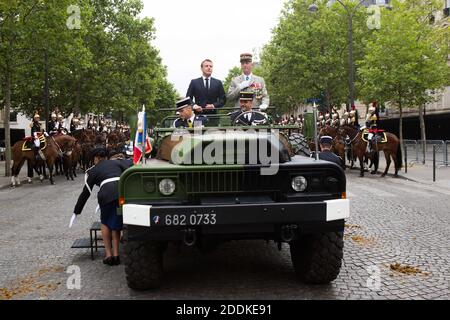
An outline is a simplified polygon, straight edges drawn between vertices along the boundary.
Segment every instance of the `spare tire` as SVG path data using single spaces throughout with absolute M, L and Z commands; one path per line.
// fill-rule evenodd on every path
M 289 141 L 291 145 L 293 151 L 295 155 L 301 155 L 309 157 L 311 152 L 306 138 L 301 134 L 299 133 L 291 133 L 291 134 L 288 138 Z

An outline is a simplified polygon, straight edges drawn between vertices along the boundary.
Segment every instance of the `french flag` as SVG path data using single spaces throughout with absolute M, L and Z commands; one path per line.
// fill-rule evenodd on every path
M 142 112 L 138 113 L 137 131 L 136 133 L 135 140 L 133 148 L 133 161 L 135 165 L 141 161 L 144 148 L 144 143 L 147 144 L 146 129 L 146 119 L 145 106 L 143 106 Z

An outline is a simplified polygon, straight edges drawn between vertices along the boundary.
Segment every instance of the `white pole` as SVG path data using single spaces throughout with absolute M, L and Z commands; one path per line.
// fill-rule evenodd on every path
M 315 101 L 313 105 L 314 125 L 314 132 L 315 150 L 315 156 L 316 160 L 319 160 L 318 140 L 317 125 L 317 107 Z

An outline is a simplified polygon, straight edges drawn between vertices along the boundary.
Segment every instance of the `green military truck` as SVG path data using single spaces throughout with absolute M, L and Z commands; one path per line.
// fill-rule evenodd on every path
M 160 287 L 163 280 L 163 262 L 164 252 L 170 242 L 190 246 L 200 246 L 231 240 L 255 239 L 272 240 L 280 245 L 288 242 L 295 272 L 303 282 L 320 284 L 332 281 L 338 276 L 343 256 L 343 241 L 344 221 L 349 215 L 349 202 L 346 198 L 346 179 L 343 170 L 336 164 L 314 159 L 304 155 L 305 145 L 301 135 L 295 132 L 298 126 L 276 126 L 265 123 L 257 126 L 237 126 L 231 123 L 226 115 L 218 115 L 220 127 L 177 130 L 169 127 L 174 119 L 167 118 L 164 125 L 154 129 L 155 152 L 154 157 L 125 171 L 120 180 L 120 203 L 124 224 L 125 271 L 128 285 L 131 289 L 142 290 Z

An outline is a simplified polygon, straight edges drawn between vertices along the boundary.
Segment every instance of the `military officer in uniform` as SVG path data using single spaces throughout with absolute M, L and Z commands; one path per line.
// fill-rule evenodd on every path
M 348 124 L 348 120 L 349 114 L 346 110 L 346 112 L 344 112 L 342 119 L 340 121 L 340 125 L 343 126 Z
M 328 111 L 325 115 L 325 126 L 330 126 L 331 124 L 331 120 L 329 112 Z
M 255 124 L 259 122 L 265 122 L 266 118 L 264 114 L 258 113 L 252 113 L 252 108 L 254 97 L 254 93 L 251 91 L 243 91 L 239 93 L 240 110 L 234 112 L 229 114 L 232 122 L 234 122 L 246 125 L 250 125 Z M 248 112 L 246 115 L 241 116 L 242 114 Z
M 193 111 L 192 100 L 188 97 L 181 100 L 176 103 L 176 110 L 179 114 L 179 118 L 174 121 L 173 127 L 178 128 L 182 128 L 182 127 L 186 128 L 201 127 L 208 123 L 208 117 L 201 115 L 196 115 Z
M 259 108 L 261 111 L 265 111 L 268 108 L 270 101 L 267 91 L 264 79 L 261 77 L 256 76 L 252 74 L 253 65 L 252 58 L 252 54 L 246 53 L 240 55 L 241 67 L 243 74 L 239 76 L 232 79 L 227 96 L 230 101 L 235 101 L 235 107 L 238 108 L 240 107 L 239 95 L 241 91 L 252 91 L 254 94 L 253 105 L 253 109 Z
M 79 121 L 78 117 L 74 116 L 71 121 L 70 128 L 70 132 L 73 132 L 77 130 L 79 125 L 80 125 L 80 119 Z
M 63 116 L 60 112 L 57 117 L 58 119 L 58 129 L 57 127 L 58 133 L 63 134 L 67 134 L 67 130 L 64 125 L 64 123 L 65 121 Z
M 333 138 L 330 136 L 322 136 L 320 139 L 320 146 L 319 159 L 322 160 L 333 162 L 344 168 L 344 164 L 342 159 L 334 153 L 331 151 Z M 311 157 L 315 157 L 315 153 L 312 153 Z
M 38 153 L 42 159 L 44 159 L 42 151 L 38 148 L 40 148 L 40 143 L 39 136 L 44 133 L 44 129 L 41 127 L 39 114 L 36 112 L 33 118 L 33 120 L 30 124 L 31 132 L 31 136 L 33 137 L 34 141 L 32 148 L 35 154 L 35 158 L 39 158 Z
M 55 112 L 52 112 L 51 116 L 51 120 L 49 121 L 49 125 L 47 129 L 47 133 L 48 132 L 51 134 L 56 134 L 58 131 L 58 125 L 57 116 Z

